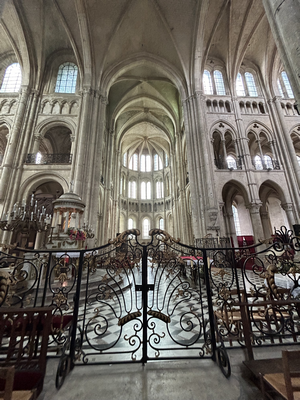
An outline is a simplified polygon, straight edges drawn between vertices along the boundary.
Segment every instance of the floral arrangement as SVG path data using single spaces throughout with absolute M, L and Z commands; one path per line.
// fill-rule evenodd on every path
M 71 240 L 77 240 L 82 241 L 86 240 L 86 232 L 82 229 L 73 228 L 69 228 L 68 230 L 68 234 Z

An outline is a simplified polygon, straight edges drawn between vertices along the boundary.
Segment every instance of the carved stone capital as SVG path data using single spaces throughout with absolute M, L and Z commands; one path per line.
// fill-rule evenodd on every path
M 70 137 L 70 141 L 73 142 L 75 141 L 75 134 L 71 134 Z
M 260 212 L 260 207 L 261 209 L 262 203 L 260 202 L 256 202 L 258 203 L 249 203 L 246 207 L 250 212 L 250 214 L 256 214 Z
M 292 203 L 284 203 L 286 204 L 281 204 L 281 208 L 282 207 L 284 211 L 288 212 L 292 212 L 294 208 Z

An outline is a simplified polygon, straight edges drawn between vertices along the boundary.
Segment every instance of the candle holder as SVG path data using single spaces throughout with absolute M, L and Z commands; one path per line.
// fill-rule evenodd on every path
M 26 234 L 30 231 L 35 231 L 39 232 L 46 231 L 50 227 L 51 223 L 52 216 L 50 214 L 46 214 L 46 207 L 38 207 L 38 203 L 35 197 L 32 193 L 29 204 L 23 198 L 22 204 L 16 203 L 11 211 L 9 211 L 4 215 L 0 221 L 0 229 L 4 231 L 17 231 Z

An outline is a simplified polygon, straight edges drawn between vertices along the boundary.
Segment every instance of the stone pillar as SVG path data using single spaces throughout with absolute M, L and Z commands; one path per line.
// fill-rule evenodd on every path
M 2 163 L 3 169 L 0 184 L 0 201 L 4 198 L 8 188 L 9 183 L 12 173 L 14 162 L 18 162 L 15 158 L 15 154 L 20 138 L 20 134 L 26 110 L 27 103 L 28 99 L 30 93 L 27 86 L 21 88 L 19 99 L 18 108 L 15 117 L 14 124 L 10 133 L 9 140 L 7 144 L 7 148 L 5 158 Z
M 251 203 L 246 206 L 249 210 L 251 219 L 255 243 L 257 243 L 259 239 L 263 239 L 264 237 L 264 232 L 260 215 L 260 208 L 262 204 L 256 203 Z
M 257 145 L 258 144 L 261 160 L 261 161 L 263 168 L 265 168 L 265 164 L 264 157 L 261 146 L 260 140 L 258 140 L 260 139 L 256 140 Z
M 262 225 L 263 226 L 264 238 L 267 239 L 271 237 L 272 233 L 270 225 L 270 221 L 269 214 L 266 210 L 262 211 L 260 213 Z
M 38 153 L 40 146 L 40 144 L 42 140 L 42 135 L 38 134 L 36 135 L 34 135 L 34 141 L 32 151 L 33 155 L 34 154 Z
M 236 232 L 234 220 L 232 209 L 227 209 L 225 213 L 225 217 L 227 220 L 228 233 L 229 238 L 232 238 L 233 244 L 234 247 L 238 247 L 238 244 Z
M 300 106 L 300 49 L 299 45 L 300 41 L 300 4 L 299 0 L 263 0 L 263 3 L 269 23 L 287 73 L 292 86 L 296 101 Z
M 223 202 L 219 202 L 219 237 L 223 237 L 227 235 L 225 223 L 224 218 L 224 207 L 225 203 Z
M 286 213 L 287 219 L 290 226 L 287 228 L 292 229 L 293 229 L 293 225 L 296 223 L 294 215 L 294 208 L 292 203 L 284 203 L 286 204 L 281 204 L 281 206 Z
M 78 137 L 76 149 L 77 151 L 74 155 L 73 163 L 75 168 L 74 175 L 74 192 L 79 194 L 81 197 L 83 194 L 83 189 L 85 177 L 86 175 L 87 159 L 89 156 L 89 151 L 87 151 L 88 142 L 89 142 L 90 129 L 91 115 L 93 94 L 93 90 L 89 87 L 85 87 L 82 92 L 82 100 L 78 133 Z
M 224 153 L 223 160 L 223 166 L 222 164 L 223 169 L 226 169 L 227 167 L 227 155 L 226 144 L 225 139 L 222 139 L 221 142 L 222 142 L 223 150 L 223 155 Z

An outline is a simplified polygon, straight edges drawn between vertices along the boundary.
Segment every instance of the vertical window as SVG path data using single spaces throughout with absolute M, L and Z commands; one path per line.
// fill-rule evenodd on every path
M 169 165 L 169 161 L 168 156 L 165 152 L 165 165 L 166 167 Z
M 124 153 L 123 158 L 123 166 L 126 167 L 127 167 L 127 153 L 128 152 Z
M 137 186 L 136 181 L 129 181 L 129 197 L 132 198 L 136 198 L 137 196 Z
M 236 235 L 239 236 L 241 236 L 241 231 L 239 218 L 237 208 L 233 205 L 232 204 L 232 209 L 234 221 L 236 231 Z
M 283 82 L 285 86 L 286 91 L 289 98 L 294 98 L 294 96 L 289 80 L 285 71 L 284 70 L 281 74 Z
M 55 90 L 55 92 L 60 93 L 75 93 L 76 88 L 76 84 L 78 71 L 78 67 L 73 63 L 68 62 L 61 65 L 60 66 L 58 72 Z
M 211 77 L 210 72 L 207 70 L 205 70 L 203 74 L 203 83 L 204 93 L 207 94 L 213 94 L 213 89 Z
M 258 96 L 256 87 L 253 75 L 251 73 L 247 72 L 245 74 L 245 78 L 248 90 L 249 96 L 253 97 L 257 97 Z
M 296 158 L 297 156 L 297 160 L 300 167 L 300 158 L 297 154 Z
M 147 238 L 149 237 L 150 225 L 150 220 L 147 218 L 146 217 L 143 221 L 142 232 L 143 238 Z
M 121 177 L 120 184 L 120 194 L 123 194 L 123 177 Z
M 264 157 L 264 161 L 267 169 L 273 169 L 273 164 L 272 159 L 269 155 L 265 155 Z
M 163 183 L 161 180 L 156 182 L 156 198 L 163 198 L 164 194 L 162 193 L 164 192 L 163 189 Z
M 284 98 L 284 95 L 281 84 L 279 77 L 277 80 L 277 84 L 279 92 L 282 98 Z
M 131 158 L 129 164 L 129 169 L 131 169 L 137 171 L 138 169 L 138 156 L 135 152 Z
M 237 169 L 236 160 L 233 158 L 235 157 L 229 156 L 227 158 L 227 165 L 229 169 Z
M 242 76 L 240 73 L 238 73 L 236 81 L 236 91 L 238 96 L 245 96 L 245 90 L 243 81 Z
M 142 155 L 141 157 L 141 161 L 140 170 L 143 172 L 150 172 L 151 170 L 151 159 L 150 155 Z
M 128 221 L 128 229 L 133 229 L 134 227 L 134 222 L 132 218 L 129 218 Z
M 256 157 L 255 155 L 254 161 L 255 169 L 258 170 L 263 170 L 263 167 L 261 157 L 257 155 Z
M 147 182 L 146 189 L 146 197 L 147 199 L 151 199 L 151 183 L 149 182 Z
M 21 84 L 22 77 L 20 65 L 18 63 L 14 63 L 7 67 L 4 76 L 0 91 L 1 92 L 18 92 L 20 88 Z
M 42 155 L 39 151 L 36 155 L 35 164 L 41 164 L 42 156 Z
M 161 218 L 159 220 L 159 229 L 164 230 L 164 220 L 165 219 Z
M 154 157 L 154 171 L 157 171 L 163 169 L 163 163 L 161 157 L 158 156 L 158 154 L 155 154 Z
M 222 74 L 219 70 L 215 70 L 214 73 L 214 78 L 216 90 L 216 93 L 219 95 L 226 95 L 224 83 Z
M 154 156 L 154 171 L 158 171 L 158 156 L 156 153 Z
M 149 182 L 144 182 L 144 180 L 141 184 L 141 199 L 145 200 L 146 199 L 151 199 L 151 183 Z

